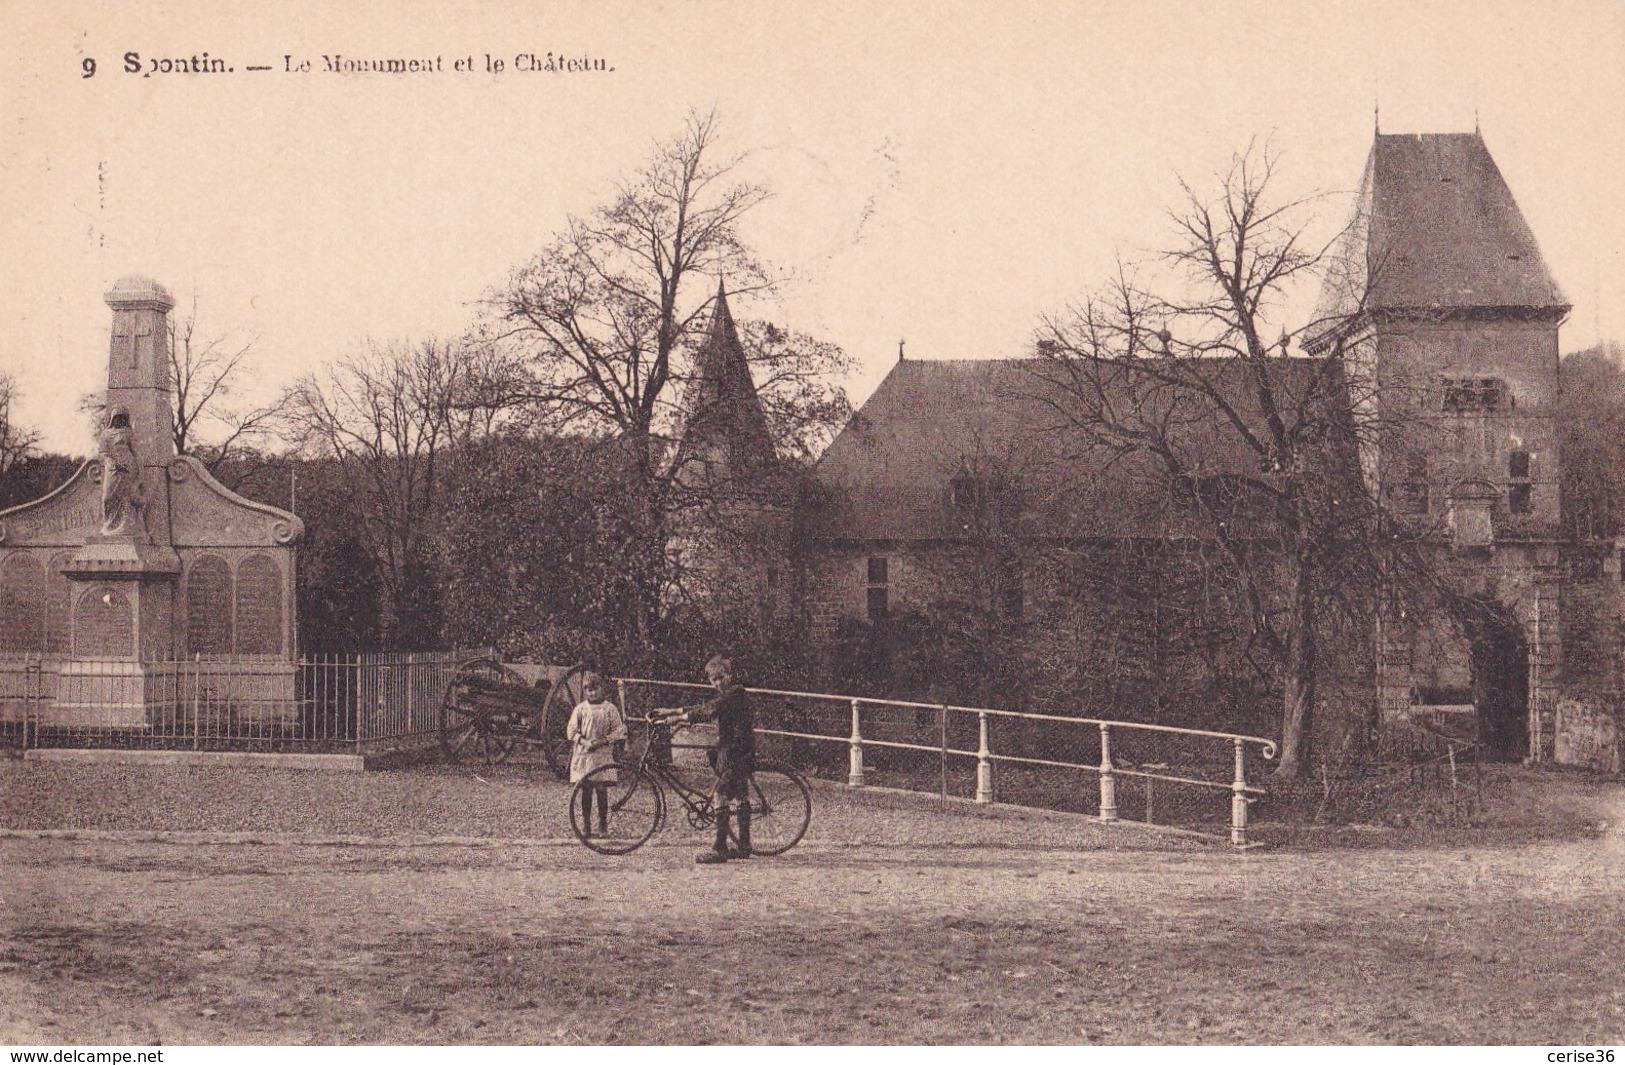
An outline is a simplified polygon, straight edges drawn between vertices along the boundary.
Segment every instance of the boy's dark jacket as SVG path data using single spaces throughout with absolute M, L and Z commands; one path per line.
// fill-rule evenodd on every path
M 755 749 L 754 736 L 754 711 L 745 688 L 729 685 L 721 690 L 716 697 L 704 703 L 685 708 L 690 720 L 696 722 L 716 721 L 718 729 L 718 755 L 733 771 L 754 772 Z

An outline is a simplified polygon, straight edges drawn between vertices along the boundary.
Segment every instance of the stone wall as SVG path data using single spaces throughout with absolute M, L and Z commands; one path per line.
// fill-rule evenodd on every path
M 812 642 L 821 651 L 826 677 L 836 672 L 832 656 L 842 621 L 866 624 L 871 558 L 884 558 L 889 615 L 927 614 L 948 601 L 974 604 L 984 625 L 992 615 L 998 631 L 977 649 L 996 655 L 1008 649 L 1026 706 L 1043 711 L 1273 734 L 1279 727 L 1279 690 L 1246 660 L 1248 626 L 1239 620 L 1244 614 L 1181 548 L 1164 542 L 1111 542 L 1065 547 L 1037 546 L 1024 553 L 1015 572 L 990 566 L 983 552 L 964 544 L 915 545 L 907 551 L 890 544 L 830 546 L 808 555 L 803 569 L 804 599 Z M 1328 631 L 1321 638 L 1323 670 L 1318 714 L 1333 747 L 1341 749 L 1368 730 L 1374 716 L 1372 650 L 1368 632 Z M 1008 583 L 1019 574 L 1019 604 Z
M 1554 758 L 1557 763 L 1617 774 L 1621 772 L 1620 738 L 1622 721 L 1620 694 L 1616 693 L 1585 695 L 1566 695 L 1556 700 Z

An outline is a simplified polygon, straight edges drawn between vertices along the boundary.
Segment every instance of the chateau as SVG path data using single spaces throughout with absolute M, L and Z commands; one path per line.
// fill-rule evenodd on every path
M 1334 347 L 1343 354 L 1343 402 L 1368 404 L 1383 430 L 1349 457 L 1373 493 L 1424 545 L 1441 577 L 1430 610 L 1383 600 L 1359 630 L 1330 633 L 1317 714 L 1372 733 L 1409 720 L 1475 735 L 1496 757 L 1616 767 L 1622 573 L 1616 546 L 1566 543 L 1562 534 L 1556 416 L 1560 384 L 1558 331 L 1570 309 L 1480 134 L 1464 134 L 1375 136 L 1340 259 L 1351 274 L 1329 282 L 1317 320 L 1336 325 L 1308 331 L 1291 367 L 1307 375 Z M 1193 586 L 1205 536 L 1181 493 L 1221 486 L 1225 470 L 1247 458 L 1215 431 L 1204 485 L 1170 485 L 1142 463 L 1102 460 L 1066 430 L 1031 386 L 1043 360 L 907 361 L 901 359 L 812 469 L 795 508 L 795 536 L 781 537 L 803 621 L 827 672 L 839 679 L 853 646 L 890 629 L 894 675 L 926 616 L 971 618 L 961 642 L 999 662 L 1029 704 L 1081 703 L 1101 714 L 1255 727 L 1229 711 L 1261 694 L 1243 651 L 1214 644 L 1212 622 L 1238 609 L 1231 589 Z M 734 407 L 749 406 L 738 374 L 729 378 Z M 735 433 L 739 450 L 766 447 L 748 433 Z M 731 328 L 724 305 L 712 346 Z

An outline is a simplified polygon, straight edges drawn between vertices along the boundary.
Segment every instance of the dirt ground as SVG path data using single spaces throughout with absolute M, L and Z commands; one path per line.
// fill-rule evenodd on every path
M 674 828 L 629 857 L 603 858 L 554 836 L 433 843 L 427 836 L 175 835 L 167 823 L 45 835 L 13 813 L 0 852 L 0 1044 L 507 1043 L 1421 1043 L 1614 1044 L 1625 1042 L 1625 809 L 1619 786 L 1555 781 L 1559 803 L 1572 817 L 1561 839 L 1489 831 L 1425 839 L 1369 830 L 1357 846 L 1297 844 L 1245 852 L 1141 830 L 819 790 L 813 832 L 784 857 L 697 869 L 694 835 Z M 333 787 L 430 789 L 438 778 L 368 776 Z M 29 771 L 0 766 L 0 795 L 40 783 Z M 310 777 L 269 773 L 255 791 L 307 788 Z M 175 780 L 150 769 L 135 790 L 165 791 Z

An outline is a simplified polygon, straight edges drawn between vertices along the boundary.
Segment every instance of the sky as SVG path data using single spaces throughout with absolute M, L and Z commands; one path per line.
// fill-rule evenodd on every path
M 1565 353 L 1625 333 L 1625 5 L 1609 0 L 1558 2 L 951 2 L 811 0 L 524 4 L 87 2 L 5 0 L 0 9 L 0 217 L 8 220 L 0 271 L 0 366 L 20 389 L 15 418 L 42 431 L 46 448 L 83 453 L 93 448 L 78 398 L 104 383 L 110 314 L 101 296 L 123 274 L 147 274 L 199 311 L 199 333 L 254 341 L 253 398 L 367 344 L 461 333 L 483 296 L 680 129 L 690 108 L 719 112 L 726 149 L 746 154 L 739 172 L 775 192 L 745 223 L 745 235 L 788 279 L 774 302 L 735 303 L 735 317 L 764 317 L 841 345 L 857 363 L 847 390 L 860 403 L 896 361 L 900 339 L 909 358 L 1013 357 L 1029 351 L 1035 322 L 1102 283 L 1117 260 L 1166 246 L 1181 176 L 1200 189 L 1251 141 L 1273 147 L 1284 194 L 1319 195 L 1315 224 L 1328 234 L 1344 223 L 1374 132 L 1468 132 L 1477 124 L 1574 309 L 1560 336 Z M 396 75 L 328 73 L 322 57 L 439 59 L 437 73 Z M 614 70 L 567 73 L 516 70 L 516 56 L 600 59 Z M 163 73 L 152 62 L 207 55 L 233 68 L 221 74 Z

